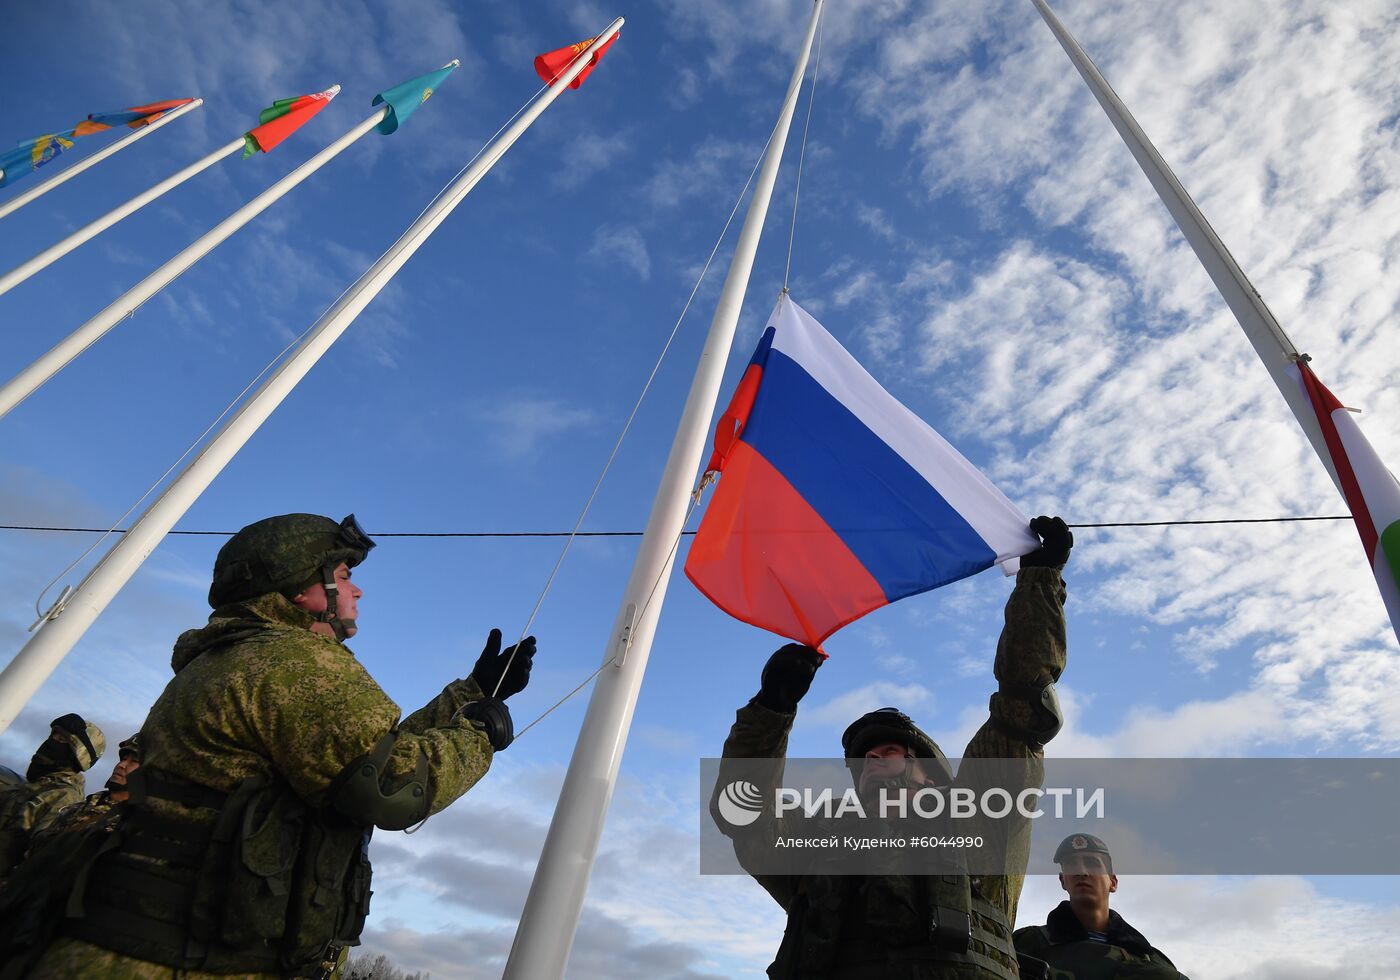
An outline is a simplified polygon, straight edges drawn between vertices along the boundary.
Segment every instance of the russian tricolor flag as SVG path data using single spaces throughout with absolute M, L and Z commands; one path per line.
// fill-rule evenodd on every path
M 895 600 L 947 584 L 1036 549 L 1040 543 L 1029 531 L 1027 517 L 942 437 L 884 390 L 816 320 L 783 294 L 731 402 L 720 421 L 709 469 L 723 473 L 690 550 L 685 573 L 706 596 L 735 618 L 816 647 L 843 625 Z

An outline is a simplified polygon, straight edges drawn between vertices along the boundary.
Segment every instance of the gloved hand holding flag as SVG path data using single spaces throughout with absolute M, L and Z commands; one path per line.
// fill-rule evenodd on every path
M 842 626 L 889 602 L 943 585 L 1041 548 L 1023 513 L 936 432 L 883 389 L 817 322 L 786 295 L 782 296 L 730 404 L 720 421 L 709 469 L 723 474 L 686 559 L 685 573 L 705 595 L 734 617 L 816 648 Z

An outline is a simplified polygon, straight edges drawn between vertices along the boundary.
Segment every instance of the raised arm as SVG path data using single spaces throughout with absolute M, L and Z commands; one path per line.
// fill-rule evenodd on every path
M 1016 584 L 1005 608 L 1005 624 L 998 643 L 994 672 L 999 689 L 991 696 L 988 719 L 972 737 L 964 753 L 965 760 L 1022 760 L 1022 765 L 1000 767 L 1003 773 L 1009 770 L 1026 785 L 1040 785 L 1044 778 L 1043 747 L 1060 730 L 1062 719 L 1054 686 L 1066 665 L 1065 584 L 1060 574 L 1074 542 L 1072 534 L 1060 518 L 1039 517 L 1031 522 L 1031 530 L 1041 537 L 1043 547 L 1023 557 Z M 1029 820 L 1014 815 L 996 823 L 1002 832 L 995 844 L 1005 848 L 1007 866 L 1013 874 L 983 878 L 983 896 L 1001 906 L 1013 923 L 1028 860 L 1031 830 Z M 969 772 L 976 774 L 980 768 L 974 765 Z
M 764 801 L 772 801 L 783 776 L 788 739 L 800 700 L 805 695 L 823 659 L 813 648 L 789 643 L 771 656 L 762 673 L 760 692 L 736 713 L 736 720 L 723 746 L 723 759 L 771 760 L 771 764 L 742 769 L 742 778 L 757 785 Z M 776 817 L 766 803 L 758 820 L 743 828 L 735 828 L 720 816 L 717 807 L 718 796 L 740 773 L 722 766 L 709 811 L 721 831 L 732 840 L 737 860 L 786 911 L 795 895 L 796 876 L 755 874 L 750 855 L 770 852 L 774 841 L 785 833 L 785 821 Z

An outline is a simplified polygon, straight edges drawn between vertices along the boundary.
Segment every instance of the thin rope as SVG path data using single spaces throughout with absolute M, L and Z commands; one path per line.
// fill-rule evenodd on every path
M 375 538 L 465 538 L 548 538 L 571 537 L 641 537 L 644 531 L 579 531 L 440 532 L 374 532 L 371 536 Z M 1089 529 L 1100 528 L 1153 527 L 1205 525 L 1281 523 L 1318 521 L 1344 521 L 1354 519 L 1349 515 L 1327 515 L 1323 516 L 1300 516 L 1162 521 L 1144 521 L 1067 524 L 1071 528 Z M 61 526 L 18 525 L 0 524 L 0 530 L 112 534 L 124 534 L 129 529 Z M 169 535 L 232 537 L 233 531 L 185 530 L 170 530 Z M 693 536 L 696 531 L 684 531 L 683 536 Z
M 598 533 L 581 534 L 580 529 L 666 357 L 715 257 L 719 250 L 770 145 L 777 128 L 775 124 L 760 152 L 749 176 L 740 192 L 722 229 L 704 264 L 694 285 L 628 417 L 572 529 L 565 534 L 566 540 L 560 552 L 506 662 L 507 671 L 513 660 L 516 652 L 529 631 L 575 538 L 581 536 L 634 536 L 642 532 L 618 534 Z M 498 692 L 505 675 L 504 669 L 491 696 Z
M 672 568 L 671 563 L 679 544 L 681 537 L 695 532 L 685 532 L 684 527 L 690 520 L 699 504 L 704 483 L 693 492 L 690 506 L 682 523 L 682 529 L 673 542 L 662 570 L 653 583 L 646 601 L 636 615 L 633 622 L 641 622 L 661 582 Z M 546 717 L 575 696 L 607 667 L 616 663 L 618 654 L 614 653 L 566 695 L 523 728 L 515 737 L 516 741 Z
M 817 51 L 813 69 L 811 89 L 809 95 L 809 101 L 797 168 L 792 216 L 782 292 L 787 294 L 791 266 L 800 191 L 800 185 L 807 141 L 814 103 L 821 58 L 822 40 L 824 29 L 824 7 L 818 18 Z
M 301 342 L 321 320 L 364 276 L 351 281 L 300 334 L 295 337 L 264 366 L 258 373 L 225 407 L 188 447 L 114 522 L 110 528 L 98 532 L 102 535 L 45 585 L 35 600 L 35 610 L 41 622 L 48 616 L 42 608 L 46 596 L 56 583 L 81 563 L 111 534 L 128 532 L 117 530 L 117 526 L 134 512 L 207 437 L 230 412 L 241 403 L 245 395 Z M 425 214 L 442 196 L 457 178 L 471 166 L 502 132 L 549 87 L 544 86 L 527 99 L 505 123 L 481 146 L 473 157 L 449 179 L 411 221 L 410 226 Z M 104 565 L 110 557 L 109 551 L 84 578 L 84 582 Z M 128 318 L 134 315 L 139 306 L 127 314 Z M 61 605 L 64 595 L 54 604 Z
M 573 689 L 561 698 L 552 706 L 528 724 L 514 737 L 517 740 L 555 710 L 571 699 L 606 668 L 616 662 L 616 654 L 605 661 Z

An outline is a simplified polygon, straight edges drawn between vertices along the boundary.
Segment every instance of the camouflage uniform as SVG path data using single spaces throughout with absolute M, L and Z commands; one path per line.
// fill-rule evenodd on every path
M 98 793 L 91 794 L 79 802 L 65 806 L 44 826 L 35 830 L 32 836 L 29 849 L 31 853 L 51 840 L 68 833 L 77 833 L 107 818 L 116 804 L 112 799 L 110 791 L 104 790 Z
M 928 920 L 918 876 L 753 875 L 789 915 L 783 943 L 767 974 L 775 980 L 861 980 L 877 978 L 881 980 L 967 980 L 1016 975 L 1009 926 L 996 922 L 1014 923 L 1024 872 L 1011 875 L 972 878 L 973 954 L 989 962 L 986 967 L 971 963 L 931 962 L 922 956 L 920 946 L 929 942 Z M 964 759 L 1026 759 L 1027 775 L 1037 786 L 1043 779 L 1043 747 L 1011 733 L 1037 727 L 1035 707 L 1011 693 L 1058 680 L 1066 661 L 1064 614 L 1065 586 L 1057 568 L 1023 567 L 1008 603 L 993 670 L 1001 688 L 991 699 L 990 716 L 965 748 Z M 795 713 L 779 713 L 753 701 L 739 710 L 723 749 L 724 758 L 784 758 Z M 760 834 L 736 833 L 723 819 L 716 823 L 733 841 L 739 862 L 747 867 L 746 847 L 765 849 L 783 830 L 770 816 L 759 822 Z M 1030 823 L 1023 819 L 1012 823 L 1005 843 L 1008 866 L 1024 869 L 1029 857 Z M 771 769 L 771 786 L 759 787 L 768 799 L 783 777 L 781 764 Z M 977 932 L 995 935 L 999 948 L 978 941 Z
M 216 609 L 206 627 L 183 634 L 176 643 L 172 660 L 175 676 L 155 704 L 142 728 L 142 767 L 130 777 L 134 803 L 145 780 L 178 776 L 178 781 L 223 796 L 258 776 L 286 788 L 314 814 L 327 806 L 336 783 L 394 728 L 400 733 L 380 773 L 385 794 L 411 783 L 426 765 L 428 812 L 443 810 L 485 775 L 493 755 L 487 736 L 471 722 L 453 717 L 460 705 L 484 696 L 473 679 L 453 681 L 427 705 L 405 718 L 344 645 L 310 629 L 317 619 L 276 592 Z M 278 969 L 239 973 L 227 957 L 223 974 L 173 968 L 101 947 L 120 946 L 115 928 L 94 929 L 89 922 L 94 904 L 108 908 L 133 900 L 122 893 L 120 873 L 103 880 L 100 861 L 87 894 L 86 916 L 67 930 L 86 939 L 66 938 L 51 946 L 31 976 L 38 979 L 98 975 L 114 980 L 283 975 Z M 158 819 L 196 826 L 207 833 L 219 810 L 215 805 L 185 805 L 154 795 L 144 806 Z M 191 913 L 139 895 L 134 903 L 141 914 L 157 920 L 179 923 Z
M 105 736 L 98 726 L 71 712 L 50 722 L 50 735 L 40 746 L 31 761 L 26 782 L 0 787 L 0 877 L 7 875 L 24 856 L 33 833 L 50 823 L 61 808 L 82 801 L 85 783 L 82 773 L 93 766 L 106 749 Z
M 1049 915 L 1045 925 L 1024 927 L 1015 931 L 1014 939 L 1017 952 L 1046 962 L 1050 969 L 1042 975 L 1048 980 L 1187 980 L 1164 954 L 1150 945 L 1145 938 L 1115 911 L 1110 910 L 1106 942 L 1092 940 L 1067 901 L 1063 901 Z
M 21 860 L 33 837 L 54 822 L 62 809 L 82 802 L 85 785 L 83 773 L 71 770 L 59 770 L 42 776 L 35 780 L 0 789 L 0 878 Z

